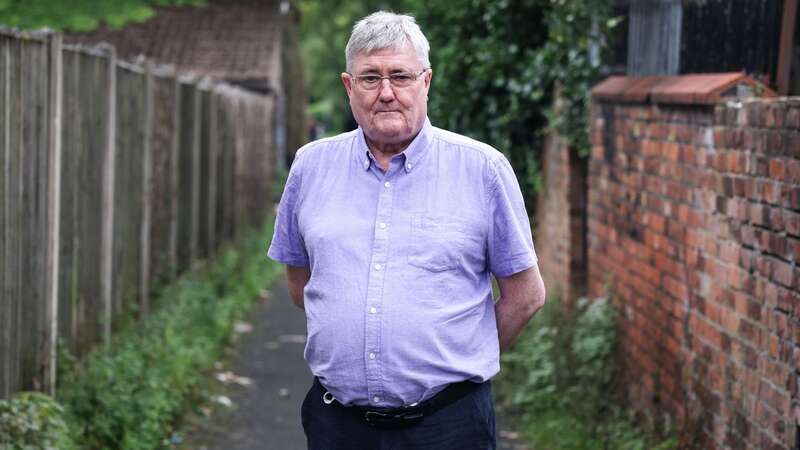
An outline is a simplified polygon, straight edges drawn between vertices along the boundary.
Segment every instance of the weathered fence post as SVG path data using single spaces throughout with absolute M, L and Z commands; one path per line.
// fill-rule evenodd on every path
M 49 47 L 48 140 L 48 178 L 47 201 L 48 209 L 46 230 L 47 236 L 47 244 L 45 268 L 46 274 L 45 296 L 47 303 L 45 314 L 45 324 L 47 335 L 43 354 L 46 359 L 44 366 L 44 388 L 51 395 L 55 394 L 57 366 L 59 261 L 60 248 L 60 209 L 62 121 L 63 62 L 62 55 L 62 35 L 53 33 L 49 38 Z
M 208 216 L 206 219 L 208 222 L 208 242 L 207 244 L 210 254 L 216 250 L 215 244 L 216 240 L 217 198 L 217 160 L 219 151 L 218 116 L 217 94 L 209 87 L 210 94 L 208 107 L 209 109 L 209 127 L 208 178 L 207 182 L 209 186 L 208 193 Z
M 179 223 L 178 219 L 179 209 L 178 195 L 179 191 L 179 174 L 178 163 L 179 159 L 180 131 L 182 125 L 181 116 L 181 94 L 180 83 L 176 74 L 172 73 L 175 93 L 175 101 L 173 107 L 174 131 L 172 136 L 170 160 L 172 161 L 170 167 L 171 171 L 170 176 L 170 195 L 173 200 L 170 204 L 171 211 L 170 218 L 169 253 L 170 275 L 170 279 L 176 275 L 178 267 L 178 239 Z
M 198 247 L 199 242 L 200 216 L 200 176 L 201 166 L 200 161 L 201 121 L 202 99 L 197 84 L 197 80 L 193 80 L 191 93 L 194 98 L 192 112 L 192 137 L 191 160 L 191 201 L 190 236 L 189 267 L 191 267 L 198 257 L 199 252 Z
M 4 304 L 0 304 L 0 309 L 3 313 L 0 317 L 0 357 L 3 364 L 0 364 L 0 397 L 5 398 L 10 394 L 11 389 L 10 350 L 11 328 L 11 317 L 9 304 L 11 300 L 11 286 L 9 264 L 10 253 L 8 249 L 10 243 L 7 238 L 10 225 L 10 219 L 8 210 L 10 175 L 9 167 L 10 145 L 10 122 L 9 118 L 10 104 L 8 94 L 10 87 L 10 43 L 9 39 L 3 39 L 0 53 L 2 60 L 2 71 L 0 75 L 3 81 L 2 90 L 2 121 L 1 125 L 3 130 L 2 143 L 2 162 L 0 182 L 0 198 L 2 202 L 0 209 L 0 259 L 3 263 L 0 273 L 0 293 L 4 299 Z
M 141 241 L 141 265 L 139 285 L 139 304 L 141 315 L 147 315 L 149 311 L 150 281 L 150 259 L 152 204 L 151 198 L 152 194 L 152 137 L 154 124 L 153 119 L 154 90 L 153 63 L 148 60 L 145 64 L 145 94 L 144 140 L 142 148 L 142 216 L 140 237 Z
M 116 53 L 114 47 L 106 47 L 107 55 L 108 83 L 106 124 L 107 128 L 103 167 L 102 219 L 101 236 L 101 299 L 103 306 L 103 338 L 105 343 L 110 342 L 113 310 L 112 288 L 113 284 L 113 247 L 114 193 L 116 135 Z

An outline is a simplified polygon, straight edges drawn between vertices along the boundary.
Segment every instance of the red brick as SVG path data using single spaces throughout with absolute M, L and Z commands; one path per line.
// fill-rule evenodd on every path
M 796 133 L 788 137 L 789 142 L 788 147 L 792 155 L 800 155 L 800 134 Z
M 797 183 L 800 179 L 800 159 L 786 159 L 785 162 L 786 180 L 791 183 L 793 182 Z
M 792 211 L 787 210 L 783 210 L 783 222 L 786 232 L 789 234 L 800 237 L 800 213 Z
M 767 212 L 766 216 L 768 217 L 767 222 L 768 227 L 775 231 L 782 231 L 784 228 L 784 219 L 783 210 L 779 208 L 773 207 L 765 207 Z
M 773 278 L 772 279 L 777 282 L 790 289 L 795 287 L 795 274 L 793 270 L 792 264 L 783 261 L 775 260 L 773 264 L 774 269 L 772 274 Z
M 785 207 L 791 209 L 800 209 L 800 186 L 795 187 L 787 185 L 783 185 L 781 193 L 781 204 Z
M 782 159 L 771 159 L 769 162 L 769 174 L 770 178 L 776 179 L 781 181 L 785 180 L 786 171 L 786 167 Z
M 779 300 L 780 287 L 773 283 L 769 283 L 765 286 L 765 290 L 764 301 L 766 306 L 771 307 L 777 307 Z M 763 259 L 766 260 L 766 258 Z
M 761 319 L 762 313 L 762 308 L 760 303 L 753 300 L 747 295 L 737 291 L 734 295 L 735 309 L 738 314 L 751 320 L 758 323 Z
M 786 255 L 787 259 L 796 261 L 800 261 L 800 239 L 795 238 L 787 235 L 786 240 Z
M 763 226 L 767 223 L 768 217 L 768 209 L 765 208 L 764 205 L 756 203 L 749 203 L 749 220 L 752 224 Z
M 800 108 L 789 108 L 785 116 L 785 124 L 786 128 L 796 130 L 800 129 Z

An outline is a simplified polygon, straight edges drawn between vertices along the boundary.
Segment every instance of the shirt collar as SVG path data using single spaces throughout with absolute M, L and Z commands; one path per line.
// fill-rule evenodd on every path
M 427 152 L 431 138 L 431 130 L 432 126 L 427 116 L 424 123 L 420 131 L 405 150 L 399 153 L 405 157 L 404 169 L 406 173 L 411 171 L 418 167 Z M 357 149 L 356 156 L 358 162 L 364 170 L 369 170 L 370 166 L 374 162 L 374 158 L 369 149 L 362 128 L 358 128 L 356 147 Z

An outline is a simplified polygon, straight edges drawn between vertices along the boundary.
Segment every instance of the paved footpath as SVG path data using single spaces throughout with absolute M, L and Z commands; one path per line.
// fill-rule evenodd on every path
M 280 278 L 272 288 L 266 300 L 257 302 L 247 320 L 252 327 L 252 332 L 240 334 L 229 352 L 229 362 L 222 372 L 231 372 L 240 383 L 230 382 L 219 395 L 230 398 L 232 407 L 216 406 L 208 418 L 201 421 L 192 420 L 193 424 L 182 431 L 180 450 L 302 450 L 307 448 L 299 417 L 300 405 L 313 379 L 302 355 L 305 341 L 305 315 L 291 303 L 284 278 Z M 526 447 L 510 439 L 515 434 L 508 431 L 506 418 L 499 414 L 497 420 L 498 450 L 518 450 Z

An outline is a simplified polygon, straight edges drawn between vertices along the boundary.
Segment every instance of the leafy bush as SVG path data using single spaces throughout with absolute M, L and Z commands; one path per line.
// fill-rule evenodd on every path
M 518 419 L 517 424 L 534 448 L 553 450 L 564 449 L 665 450 L 675 448 L 675 441 L 671 439 L 662 440 L 643 434 L 634 424 L 633 417 L 617 403 L 615 395 L 620 389 L 615 383 L 618 374 L 614 359 L 616 334 L 614 309 L 606 299 L 599 299 L 592 302 L 583 299 L 578 302 L 574 311 L 568 311 L 558 300 L 551 300 L 535 318 L 511 351 L 502 356 L 502 372 L 497 381 L 500 401 L 510 409 Z
M 235 321 L 243 316 L 266 283 L 279 273 L 280 266 L 265 259 L 264 243 L 271 237 L 271 222 L 261 233 L 248 235 L 237 247 L 224 250 L 209 266 L 185 275 L 158 295 L 156 312 L 114 336 L 110 345 L 91 354 L 87 360 L 62 377 L 63 383 L 58 392 L 58 399 L 64 406 L 69 426 L 75 433 L 77 442 L 85 449 L 154 449 L 169 430 L 170 422 L 183 407 L 208 367 L 220 356 Z
M 118 28 L 130 22 L 141 22 L 151 18 L 154 14 L 153 6 L 180 6 L 184 5 L 201 6 L 205 4 L 206 0 L 130 0 L 118 1 L 96 0 L 67 1 L 59 0 L 6 0 L 0 2 L 0 23 L 23 29 L 34 29 L 46 27 L 56 30 L 85 31 L 90 31 L 98 27 L 102 22 L 114 28 Z
M 50 397 L 44 394 L 36 392 L 22 392 L 7 400 L 0 400 L 0 450 L 70 450 L 74 447 L 64 415 L 64 409 Z

